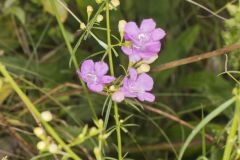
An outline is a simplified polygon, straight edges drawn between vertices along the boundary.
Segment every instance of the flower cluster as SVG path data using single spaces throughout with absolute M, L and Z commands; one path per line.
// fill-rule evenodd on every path
M 139 28 L 135 22 L 126 22 L 122 20 L 119 23 L 119 31 L 122 38 L 126 41 L 123 43 L 121 48 L 124 54 L 126 54 L 129 58 L 130 64 L 128 68 L 128 74 L 123 78 L 121 82 L 117 81 L 116 78 L 108 75 L 106 75 L 109 69 L 107 64 L 103 61 L 97 62 L 92 61 L 94 60 L 88 60 L 84 61 L 78 73 L 81 79 L 86 82 L 88 87 L 91 91 L 98 92 L 106 91 L 112 95 L 112 101 L 119 102 L 123 101 L 125 97 L 132 98 L 137 98 L 141 101 L 147 101 L 152 102 L 155 100 L 155 96 L 149 92 L 153 89 L 154 82 L 152 78 L 146 73 L 150 70 L 149 64 L 153 62 L 158 58 L 158 54 L 161 48 L 161 44 L 160 40 L 164 38 L 166 34 L 165 31 L 160 28 L 156 28 L 156 22 L 152 19 L 144 19 L 141 24 Z M 113 83 L 114 85 L 110 84 Z

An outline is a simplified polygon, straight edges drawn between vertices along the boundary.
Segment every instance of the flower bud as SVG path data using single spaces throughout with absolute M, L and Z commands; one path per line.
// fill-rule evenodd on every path
M 229 2 L 226 6 L 226 7 L 228 11 L 231 15 L 235 15 L 239 10 L 238 11 L 238 6 L 236 5 L 234 5 L 230 3 Z
M 109 87 L 109 90 L 112 92 L 116 91 L 116 87 L 113 85 Z
M 150 66 L 147 64 L 142 64 L 141 66 L 137 68 L 137 72 L 140 73 L 145 73 L 150 71 Z
M 55 143 L 51 143 L 48 148 L 49 152 L 52 153 L 57 153 L 58 151 L 58 147 Z
M 97 19 L 96 19 L 99 24 L 104 18 L 100 13 L 97 17 Z
M 41 151 L 45 149 L 46 147 L 46 143 L 43 141 L 41 141 L 37 143 L 37 149 Z
M 125 27 L 127 23 L 125 20 L 120 20 L 118 24 L 119 33 L 120 32 L 124 32 L 125 28 Z
M 83 133 L 79 134 L 78 138 L 80 139 L 84 139 L 87 133 L 88 129 L 88 125 L 85 125 L 82 130 L 82 132 Z
M 93 7 L 90 5 L 88 5 L 87 8 L 87 13 L 88 17 L 90 17 L 93 11 Z
M 111 0 L 111 4 L 114 5 L 112 6 L 116 8 L 117 7 L 120 5 L 120 1 L 118 0 Z M 110 8 L 111 8 L 111 7 L 110 6 Z
M 101 120 L 100 118 L 98 122 L 99 128 L 100 129 L 102 129 L 104 125 L 102 118 Z
M 80 24 L 80 29 L 85 30 L 86 29 L 86 25 L 82 22 Z
M 123 101 L 125 97 L 124 93 L 120 91 L 116 91 L 116 92 L 112 94 L 112 100 L 119 103 Z
M 103 140 L 106 140 L 109 136 L 109 134 L 103 134 Z
M 96 158 L 96 160 L 101 160 L 101 152 L 99 148 L 97 147 L 95 147 L 94 150 L 94 154 Z
M 97 128 L 96 127 L 92 127 L 89 132 L 90 137 L 91 136 L 95 136 L 98 132 Z
M 153 63 L 158 57 L 158 55 L 156 55 L 151 57 L 147 59 L 144 59 L 143 61 L 144 63 L 149 64 Z
M 106 140 L 109 136 L 109 134 L 100 134 L 98 137 L 99 141 L 106 141 Z
M 237 149 L 237 154 L 240 155 L 240 148 Z
M 125 27 L 127 23 L 125 20 L 120 20 L 118 24 L 118 28 L 121 38 L 123 38 L 124 32 L 125 31 Z
M 96 3 L 99 4 L 103 2 L 103 0 L 96 0 Z
M 53 117 L 50 111 L 45 111 L 41 113 L 41 115 L 42 119 L 48 122 L 52 120 L 53 118 Z
M 37 137 L 41 138 L 39 137 L 43 137 L 41 136 L 44 135 L 44 130 L 40 127 L 36 127 L 38 128 L 34 128 L 34 133 Z
M 235 87 L 232 92 L 234 95 L 240 95 L 240 88 L 236 87 Z

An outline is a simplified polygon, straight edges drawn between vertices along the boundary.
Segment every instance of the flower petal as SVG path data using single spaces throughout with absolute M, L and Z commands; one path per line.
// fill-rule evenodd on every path
M 123 87 L 127 87 L 128 85 L 128 81 L 129 81 L 127 77 L 126 76 L 123 80 Z
M 103 85 L 101 84 L 95 84 L 87 83 L 88 88 L 92 91 L 95 92 L 99 92 L 103 91 Z
M 139 54 L 132 54 L 128 56 L 130 57 L 129 58 L 130 62 L 135 62 L 133 63 L 137 62 L 141 60 L 141 58 Z
M 130 80 L 135 81 L 137 80 L 137 70 L 133 68 L 129 68 L 129 72 Z
M 101 80 L 101 81 L 103 84 L 107 84 L 110 83 L 116 79 L 115 77 L 109 76 L 103 76 Z
M 161 48 L 161 44 L 160 41 L 154 41 L 156 42 L 151 42 L 145 45 L 145 49 L 147 53 L 148 52 L 155 53 L 155 54 L 159 52 Z
M 99 61 L 101 62 L 96 62 L 95 65 L 95 74 L 99 76 L 101 76 L 105 75 L 108 71 L 108 69 L 109 69 L 107 64 L 105 62 Z
M 93 73 L 94 69 L 94 64 L 93 60 L 86 60 L 82 63 L 81 68 L 81 75 L 84 76 L 84 75 L 89 73 Z
M 152 19 L 147 19 L 143 20 L 141 24 L 140 29 L 142 32 L 150 32 L 154 30 L 156 26 L 156 22 Z
M 158 57 L 158 55 L 156 54 L 150 57 L 146 58 L 143 59 L 144 63 L 149 64 L 153 63 Z
M 138 95 L 138 99 L 141 101 L 143 101 L 154 102 L 155 100 L 155 96 L 153 94 L 146 92 L 144 93 L 142 93 Z
M 128 22 L 125 27 L 125 31 L 126 37 L 130 37 L 128 38 L 132 37 L 136 37 L 134 36 L 138 35 L 139 31 L 139 29 L 136 23 L 134 22 Z
M 141 73 L 143 74 L 140 74 L 137 80 L 138 84 L 141 85 L 142 88 L 146 90 L 144 91 L 148 91 L 152 90 L 154 82 L 152 78 L 153 77 L 151 77 L 147 74 L 145 73 Z
M 130 91 L 126 88 L 122 89 L 122 92 L 124 92 L 125 97 L 133 98 L 137 97 L 137 93 L 133 93 L 129 92 Z
M 127 55 L 131 55 L 133 52 L 132 53 L 132 48 L 130 48 L 122 46 L 121 48 L 123 52 Z
M 166 33 L 163 29 L 159 28 L 155 29 L 152 33 L 152 38 L 155 42 L 156 41 L 163 39 L 165 37 Z

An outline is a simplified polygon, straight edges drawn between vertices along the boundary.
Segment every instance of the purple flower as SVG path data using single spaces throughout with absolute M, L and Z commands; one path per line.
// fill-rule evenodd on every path
M 129 71 L 129 79 L 128 77 L 124 78 L 123 83 L 123 87 L 121 88 L 121 92 L 123 92 L 125 96 L 126 97 L 130 97 L 134 98 L 136 97 L 141 101 L 147 101 L 152 102 L 155 100 L 155 96 L 147 91 L 151 91 L 153 87 L 153 80 L 148 74 L 144 73 L 138 75 L 136 70 L 132 68 L 130 68 Z
M 95 63 L 91 60 L 86 60 L 82 63 L 80 71 L 78 71 L 78 75 L 87 83 L 88 88 L 92 91 L 96 92 L 100 92 L 103 91 L 104 87 L 104 85 L 110 83 L 115 80 L 115 78 L 111 76 L 106 75 L 108 71 L 108 65 L 104 62 L 95 62 Z
M 156 24 L 154 20 L 152 19 L 146 19 L 142 21 L 140 28 L 138 28 L 137 24 L 134 22 L 128 22 L 125 27 L 125 34 L 124 36 L 126 41 L 130 41 L 132 45 L 128 46 L 122 46 L 122 50 L 125 54 L 129 56 L 130 61 L 135 62 L 136 62 L 142 59 L 147 60 L 157 55 L 161 48 L 161 45 L 160 40 L 163 39 L 166 34 L 165 31 L 160 28 L 156 28 Z

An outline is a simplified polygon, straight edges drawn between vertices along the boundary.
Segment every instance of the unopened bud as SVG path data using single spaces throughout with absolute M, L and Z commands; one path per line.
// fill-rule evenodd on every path
M 123 101 L 125 97 L 124 93 L 120 91 L 116 91 L 118 92 L 114 92 L 112 95 L 112 100 L 119 103 Z
M 109 136 L 109 134 L 104 134 L 103 136 L 103 140 L 106 140 Z
M 240 155 L 240 148 L 237 149 L 237 154 Z
M 116 8 L 117 7 L 120 5 L 120 1 L 118 0 L 111 0 L 111 4 L 114 5 L 112 6 Z M 109 8 L 112 9 L 112 7 Z
M 50 111 L 45 111 L 41 113 L 41 115 L 42 119 L 48 122 L 52 120 L 53 118 L 53 117 Z
M 88 17 L 90 17 L 93 11 L 93 7 L 90 5 L 87 6 L 87 11 Z
M 96 135 L 98 132 L 97 128 L 96 127 L 92 127 L 89 132 L 89 135 L 92 136 Z
M 99 4 L 103 2 L 103 0 L 96 0 L 96 3 Z
M 98 18 L 96 19 L 99 24 L 102 20 L 103 22 L 104 17 L 100 14 L 96 17 Z
M 46 143 L 43 141 L 41 141 L 37 143 L 37 149 L 41 151 L 45 149 L 46 147 Z
M 101 129 L 102 129 L 104 124 L 102 119 L 99 119 L 98 124 L 100 126 L 97 126 Z
M 97 147 L 94 148 L 94 153 L 97 160 L 101 160 L 101 150 Z
M 229 2 L 226 6 L 227 9 L 231 15 L 235 15 L 238 11 L 238 6 L 236 5 L 234 5 L 230 3 Z
M 86 25 L 82 22 L 80 24 L 80 29 L 85 30 L 86 29 Z
M 58 151 L 58 147 L 55 143 L 51 143 L 48 148 L 49 152 L 52 153 L 57 153 Z
M 109 90 L 113 92 L 116 91 L 116 87 L 113 85 L 109 87 Z
M 41 137 L 44 133 L 44 130 L 40 127 L 36 127 L 38 128 L 34 128 L 34 133 L 37 137 Z
M 142 64 L 141 66 L 137 68 L 137 72 L 140 73 L 145 73 L 150 71 L 150 66 L 147 64 Z
M 123 37 L 125 29 L 125 27 L 127 23 L 125 20 L 120 20 L 118 24 L 118 29 L 122 39 L 122 37 Z
M 99 140 L 102 141 L 106 141 L 106 140 L 109 136 L 109 134 L 100 134 L 98 137 Z

